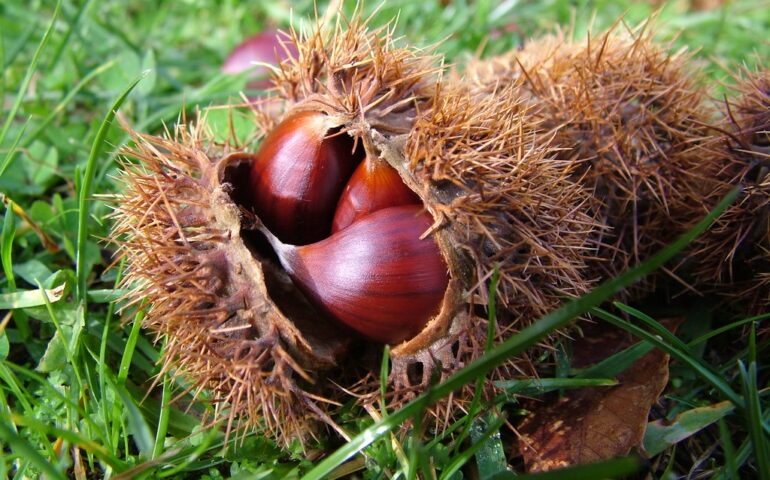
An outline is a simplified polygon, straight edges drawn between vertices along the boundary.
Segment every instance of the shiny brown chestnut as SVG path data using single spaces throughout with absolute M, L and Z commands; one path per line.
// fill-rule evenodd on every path
M 346 228 L 317 243 L 301 246 L 281 244 L 274 238 L 269 238 L 283 266 L 300 289 L 319 310 L 349 326 L 367 338 L 381 343 L 398 344 L 415 336 L 438 311 L 448 284 L 448 270 L 435 240 L 430 236 L 419 238 L 433 224 L 431 216 L 415 204 L 382 209 L 363 217 Z
M 405 184 L 395 169 L 382 160 L 371 157 L 367 157 L 356 169 L 345 187 L 339 200 L 332 225 L 332 233 L 343 229 L 362 217 L 377 210 L 389 207 L 404 205 L 420 204 L 420 198 L 411 190 Z
M 271 87 L 271 82 L 267 74 L 269 69 L 263 64 L 277 64 L 288 57 L 297 57 L 297 49 L 294 43 L 288 41 L 289 37 L 281 38 L 281 34 L 277 30 L 268 29 L 249 37 L 233 49 L 223 63 L 221 69 L 223 73 L 237 74 L 251 69 L 247 78 L 251 80 L 248 84 L 249 88 L 264 89 Z
M 271 132 L 264 141 L 251 167 L 250 174 L 251 198 L 254 210 L 267 228 L 283 242 L 298 245 L 313 243 L 329 235 L 337 201 L 357 162 L 353 152 L 354 142 L 347 134 L 335 132 L 329 116 L 319 112 L 299 112 L 288 117 Z

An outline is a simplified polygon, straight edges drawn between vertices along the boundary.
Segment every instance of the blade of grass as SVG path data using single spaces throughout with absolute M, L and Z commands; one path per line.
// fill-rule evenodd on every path
M 21 461 L 19 465 L 15 475 L 14 474 L 13 480 L 25 480 L 30 477 L 26 475 L 27 470 L 32 463 L 29 459 L 24 461 Z
M 409 435 L 409 441 L 407 445 L 409 450 L 405 479 L 408 480 L 416 480 L 418 466 L 424 452 L 424 446 L 421 437 L 423 417 L 424 411 L 420 411 L 414 417 L 414 426 Z
M 629 367 L 636 361 L 652 350 L 655 347 L 647 342 L 642 341 L 636 343 L 625 349 L 589 367 L 582 370 L 575 375 L 575 378 L 612 378 L 625 370 Z
M 732 329 L 745 324 L 770 318 L 770 313 L 760 315 L 743 319 L 713 330 L 689 342 L 688 345 L 693 346 L 704 342 L 712 338 Z
M 613 302 L 613 305 L 617 308 L 627 313 L 647 325 L 650 329 L 664 340 L 674 347 L 692 356 L 692 352 L 687 344 L 680 339 L 664 326 L 648 315 L 634 308 L 619 302 Z
M 108 448 L 113 449 L 114 447 L 111 441 L 110 429 L 109 402 L 107 391 L 106 377 L 107 359 L 107 345 L 111 326 L 111 322 L 115 306 L 115 302 L 110 302 L 108 306 L 101 337 L 98 362 L 99 380 L 99 385 L 101 396 L 100 400 L 104 426 L 104 434 Z M 123 257 L 118 268 L 115 283 L 115 288 L 119 285 L 122 278 L 126 259 Z
M 2 227 L 2 233 L 0 233 L 0 259 L 2 262 L 3 268 L 8 284 L 9 289 L 13 292 L 16 288 L 15 276 L 13 271 L 12 248 L 16 230 L 15 223 L 15 215 L 12 201 L 8 201 Z
M 475 385 L 474 394 L 469 408 L 466 415 L 463 419 L 464 423 L 463 429 L 458 437 L 454 441 L 455 447 L 453 452 L 457 453 L 462 443 L 469 434 L 474 420 L 478 414 L 484 385 L 483 378 L 478 378 Z M 499 276 L 497 265 L 493 271 L 490 282 L 488 308 L 488 316 L 487 335 L 485 347 L 485 353 L 493 347 L 494 343 L 496 319 L 496 293 Z
M 91 71 L 82 78 L 64 97 L 57 105 L 34 130 L 24 140 L 21 144 L 21 149 L 32 143 L 55 119 L 67 106 L 78 92 L 92 80 L 99 75 L 115 65 L 115 60 L 110 60 Z M 0 169 L 0 174 L 2 174 L 3 169 Z
M 125 470 L 128 466 L 127 464 L 113 455 L 110 449 L 84 436 L 77 432 L 66 430 L 49 425 L 32 418 L 19 415 L 13 415 L 12 421 L 18 425 L 29 427 L 41 434 L 60 438 L 74 445 L 78 446 L 89 453 L 95 454 L 100 459 L 118 471 Z
M 169 470 L 158 473 L 158 478 L 164 478 L 172 476 L 182 471 L 203 454 L 211 446 L 214 439 L 219 433 L 216 429 L 211 429 L 204 438 L 202 442 L 193 449 L 186 450 L 177 455 L 182 461 L 173 468 Z M 220 446 L 211 450 L 218 450 L 222 447 Z M 169 459 L 169 462 L 176 463 L 173 459 Z
M 2 163 L 0 166 L 0 175 L 3 175 L 8 167 L 11 163 L 15 156 L 19 147 L 19 144 L 24 133 L 25 133 L 26 129 L 29 124 L 29 118 L 20 128 L 19 131 L 10 147 L 7 151 Z
M 84 266 L 85 259 L 86 239 L 88 227 L 87 219 L 89 210 L 87 200 L 89 196 L 97 162 L 97 158 L 100 153 L 105 139 L 117 111 L 132 91 L 148 72 L 146 71 L 140 74 L 121 94 L 113 103 L 100 126 L 95 137 L 87 163 L 85 171 L 82 176 L 78 193 L 78 225 L 76 245 L 76 255 L 77 297 L 80 302 L 86 303 L 86 277 L 88 273 Z
M 485 441 L 498 432 L 504 423 L 505 425 L 505 419 L 499 416 L 483 433 L 480 437 L 473 442 L 470 448 L 455 456 L 448 466 L 444 469 L 440 478 L 442 480 L 448 480 L 474 455 L 483 447 L 485 446 Z
M 29 461 L 50 479 L 67 480 L 64 474 L 57 469 L 40 454 L 37 448 L 33 446 L 18 434 L 14 432 L 6 425 L 4 420 L 0 420 L 0 438 L 17 454 L 21 457 Z
M 78 340 L 82 330 L 82 326 L 85 322 L 84 312 L 79 309 L 79 315 L 81 322 L 76 321 L 72 328 L 72 333 L 70 338 L 67 337 L 58 318 L 56 311 L 53 308 L 50 300 L 43 289 L 42 285 L 38 280 L 38 286 L 42 294 L 46 310 L 58 333 L 61 337 L 64 350 L 77 382 L 76 388 L 83 392 L 83 382 L 80 370 L 76 361 Z M 85 401 L 85 396 L 82 400 Z
M 61 6 L 61 0 L 57 1 L 53 16 L 31 60 L 24 77 L 20 85 L 16 96 L 10 110 L 7 115 L 6 121 L 0 133 L 0 145 L 2 145 L 10 126 L 14 120 L 23 100 L 24 96 L 28 89 L 31 81 L 36 69 L 41 53 L 48 42 L 59 14 Z
M 124 298 L 129 291 L 128 289 L 113 288 L 109 289 L 89 289 L 87 293 L 89 299 L 89 303 L 104 303 L 108 304 L 108 308 L 113 306 L 115 302 L 119 301 Z M 114 307 L 112 311 L 114 315 Z
M 512 472 L 503 472 L 495 476 L 490 480 L 572 480 L 576 479 L 585 480 L 598 480 L 623 477 L 635 473 L 641 467 L 641 463 L 639 459 L 632 457 L 621 458 L 566 468 L 547 472 L 523 475 L 517 475 Z
M 613 386 L 618 384 L 617 380 L 609 378 L 537 378 L 533 379 L 509 380 L 494 382 L 497 387 L 506 391 L 506 395 L 538 396 L 556 390 L 581 388 L 597 386 Z
M 132 359 L 136 346 L 141 328 L 141 324 L 145 314 L 145 310 L 140 310 L 137 314 L 133 322 L 132 329 L 128 337 L 118 370 L 117 380 L 119 384 L 125 384 Z
M 106 378 L 111 387 L 118 395 L 125 407 L 130 431 L 134 438 L 134 440 L 141 453 L 148 458 L 152 455 L 154 443 L 152 433 L 134 400 L 126 389 L 115 381 L 109 372 Z
M 16 402 L 21 405 L 25 413 L 32 415 L 34 410 L 33 406 L 34 401 L 27 391 L 22 382 L 19 382 L 18 379 L 9 368 L 15 366 L 14 364 L 8 361 L 3 361 L 0 365 L 0 379 L 2 379 L 16 398 Z
M 770 480 L 770 452 L 766 435 L 763 429 L 763 423 L 761 407 L 757 384 L 756 339 L 755 325 L 752 325 L 749 341 L 749 362 L 748 369 L 740 360 L 738 363 L 744 397 L 746 401 L 745 417 L 749 432 L 749 437 L 753 446 L 754 456 L 759 480 Z
M 738 473 L 738 469 L 736 459 L 736 453 L 734 445 L 731 438 L 731 434 L 727 422 L 723 419 L 719 419 L 720 442 L 722 446 L 722 449 L 725 460 L 725 468 L 730 478 L 737 479 L 739 478 Z
M 303 478 L 307 480 L 319 480 L 339 465 L 414 415 L 422 411 L 427 406 L 460 387 L 484 375 L 511 356 L 528 348 L 553 331 L 568 324 L 572 319 L 586 312 L 665 263 L 707 228 L 734 200 L 740 189 L 734 189 L 720 201 L 718 205 L 689 231 L 644 263 L 612 279 L 608 280 L 584 296 L 570 301 L 555 311 L 542 318 L 488 352 L 437 386 L 429 388 L 427 392 L 419 396 L 394 413 L 364 430 L 309 471 Z
M 25 30 L 23 34 L 19 37 L 17 42 L 12 46 L 10 50 L 4 50 L 3 59 L 1 64 L 4 70 L 8 69 L 24 49 L 24 46 L 27 45 L 34 34 L 37 27 L 36 23 L 31 23 Z M 4 38 L 0 34 L 0 38 Z M 3 49 L 4 47 L 4 41 L 3 43 Z M 4 78 L 2 75 L 0 78 Z
M 471 443 L 481 442 L 482 446 L 474 454 L 479 480 L 488 480 L 493 476 L 497 474 L 508 470 L 508 462 L 506 458 L 505 451 L 499 430 L 494 434 L 488 437 L 482 441 L 482 437 L 485 432 L 483 427 L 489 423 L 490 415 L 482 422 L 480 419 L 476 421 L 474 427 L 471 431 Z
M 702 362 L 688 354 L 666 343 L 653 334 L 621 318 L 599 308 L 594 308 L 591 313 L 602 319 L 629 332 L 638 337 L 654 345 L 687 365 L 724 395 L 728 399 L 741 409 L 745 408 L 743 400 L 711 366 Z
M 734 460 L 735 468 L 738 469 L 747 462 L 752 451 L 751 439 L 745 439 L 741 444 L 741 445 L 734 456 Z M 715 476 L 715 480 L 732 480 L 740 478 L 739 476 L 733 476 L 727 466 L 725 466 L 720 469 L 719 473 Z M 763 421 L 770 421 L 770 410 L 763 412 Z
M 131 365 L 139 335 L 141 328 L 141 324 L 145 314 L 144 310 L 140 310 L 137 314 L 133 322 L 132 328 L 130 332 L 123 351 L 117 374 L 117 383 L 122 386 L 126 385 L 126 381 L 128 376 L 128 371 Z M 118 405 L 113 403 L 113 418 L 121 419 L 118 425 L 113 425 L 112 440 L 113 445 L 118 443 L 120 437 L 119 433 L 121 429 L 125 430 L 125 425 L 121 418 L 123 418 Z
M 0 261 L 2 261 L 3 268 L 8 284 L 9 293 L 4 295 L 15 295 L 16 285 L 13 269 L 13 246 L 16 229 L 15 220 L 14 203 L 5 197 L 6 203 L 6 212 L 3 221 L 2 231 L 0 234 Z M 14 322 L 22 340 L 26 340 L 31 337 L 32 333 L 26 313 L 21 310 L 14 311 Z
M 59 43 L 54 51 L 53 57 L 49 66 L 49 69 L 53 70 L 60 58 L 72 35 L 72 34 L 79 24 L 83 13 L 91 4 L 91 0 L 86 0 L 80 4 L 80 6 L 77 11 L 73 20 L 69 23 L 67 31 L 62 39 Z
M 12 370 L 40 384 L 40 387 L 45 391 L 45 395 L 60 402 L 77 413 L 83 419 L 85 423 L 89 424 L 92 428 L 96 426 L 93 420 L 84 409 L 61 392 L 55 387 L 43 376 L 34 371 L 12 363 L 7 362 L 0 365 L 0 377 L 8 382 L 9 378 L 16 378 L 11 371 Z M 32 415 L 31 403 L 29 403 L 30 407 L 24 409 L 28 416 Z M 22 397 L 21 401 L 25 401 Z
M 380 371 L 380 398 L 379 400 L 381 413 L 383 416 L 387 416 L 387 405 L 386 400 L 389 370 L 390 350 L 390 346 L 386 344 L 383 350 Z
M 0 34 L 0 63 L 3 67 L 2 70 L 5 71 L 7 66 L 11 63 L 6 63 L 6 59 L 5 38 L 1 31 Z M 6 81 L 4 73 L 3 75 L 0 75 L 0 98 L 5 98 L 5 93 Z
M 168 375 L 165 375 L 162 383 L 162 394 L 160 415 L 158 421 L 158 425 L 156 430 L 155 441 L 151 458 L 156 459 L 162 454 L 164 447 L 164 443 L 168 428 L 170 413 L 170 407 L 169 403 L 171 399 L 171 391 L 172 389 Z

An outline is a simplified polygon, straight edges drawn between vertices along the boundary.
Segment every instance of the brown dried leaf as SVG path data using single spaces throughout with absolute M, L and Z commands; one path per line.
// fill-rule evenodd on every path
M 668 355 L 658 350 L 653 350 L 617 376 L 620 385 L 612 387 L 590 387 L 568 392 L 565 396 L 546 403 L 537 408 L 525 419 L 520 427 L 519 447 L 530 472 L 547 471 L 572 465 L 581 464 L 627 454 L 632 448 L 641 446 L 650 408 L 656 401 L 668 381 Z
M 603 322 L 581 322 L 580 327 L 582 335 L 572 342 L 572 348 L 571 367 L 581 369 L 599 362 L 629 347 L 639 340 L 627 331 L 609 325 Z M 662 322 L 669 329 L 675 328 L 682 319 L 671 320 L 666 319 Z

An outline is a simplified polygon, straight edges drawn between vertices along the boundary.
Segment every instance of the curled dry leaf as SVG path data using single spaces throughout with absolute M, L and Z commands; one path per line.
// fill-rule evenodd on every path
M 547 471 L 628 454 L 633 447 L 641 447 L 650 409 L 667 384 L 669 356 L 659 350 L 653 350 L 638 360 L 630 367 L 617 376 L 620 385 L 612 387 L 590 387 L 568 392 L 565 396 L 547 402 L 534 409 L 520 426 L 519 448 L 529 471 L 534 472 Z M 607 333 L 576 345 L 576 350 L 601 349 L 617 343 L 620 333 L 603 325 Z M 585 354 L 577 352 L 576 356 L 586 358 Z M 608 354 L 615 353 L 607 348 L 603 350 Z M 601 338 L 613 340 L 604 343 Z

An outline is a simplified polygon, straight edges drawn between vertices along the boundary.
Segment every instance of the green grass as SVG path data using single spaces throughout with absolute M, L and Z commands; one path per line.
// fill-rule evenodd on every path
M 313 445 L 283 450 L 256 432 L 225 445 L 224 433 L 200 423 L 209 408 L 204 404 L 167 403 L 181 380 L 158 378 L 156 389 L 147 393 L 159 370 L 157 361 L 163 346 L 136 326 L 144 314 L 140 310 L 125 322 L 116 313 L 121 265 L 107 271 L 112 247 L 99 240 L 109 233 L 109 206 L 97 196 L 117 190 L 115 152 L 129 140 L 116 118 L 143 132 L 157 133 L 180 118 L 181 110 L 227 103 L 245 87 L 245 78 L 220 75 L 218 68 L 228 51 L 246 35 L 268 25 L 305 24 L 314 7 L 312 1 L 290 2 L 184 1 L 39 1 L 5 0 L 0 6 L 0 186 L 5 205 L 0 241 L 3 270 L 0 292 L 0 478 L 280 478 L 286 476 L 330 479 L 352 474 L 362 478 L 466 478 L 471 463 L 483 478 L 507 478 L 505 454 L 513 437 L 481 400 L 445 435 L 434 437 L 417 429 L 405 438 L 394 439 L 389 432 L 406 419 L 416 418 L 427 403 L 481 377 L 492 366 L 599 302 L 639 271 L 611 280 L 610 286 L 570 304 L 510 340 L 408 406 L 376 422 L 365 412 L 344 405 L 338 417 L 354 439 L 344 443 L 332 434 Z M 693 436 L 667 443 L 666 436 L 648 440 L 664 451 L 652 475 L 657 478 L 666 471 L 685 476 L 692 467 L 724 479 L 766 474 L 768 450 L 768 339 L 754 334 L 752 320 L 729 315 L 741 306 L 726 306 L 712 314 L 699 305 L 675 300 L 667 309 L 688 317 L 678 335 L 669 334 L 658 322 L 663 316 L 618 304 L 594 314 L 639 336 L 647 342 L 617 354 L 612 360 L 580 372 L 544 370 L 541 382 L 500 385 L 512 393 L 540 396 L 549 391 L 606 383 L 620 368 L 654 345 L 672 354 L 671 382 L 665 398 L 667 420 L 687 419 L 697 425 Z M 629 1 L 552 1 L 454 2 L 394 0 L 381 5 L 371 24 L 380 26 L 398 14 L 397 32 L 404 42 L 425 46 L 441 41 L 438 50 L 452 62 L 506 51 L 532 36 L 573 24 L 577 36 L 611 26 L 622 15 L 631 26 L 653 14 L 652 6 Z M 731 81 L 727 69 L 769 58 L 770 3 L 751 0 L 704 12 L 687 12 L 683 2 L 671 2 L 658 12 L 659 38 L 697 51 L 696 59 L 714 83 Z M 637 470 L 636 460 L 582 467 L 579 478 L 604 478 Z M 496 399 L 498 408 L 515 418 L 520 407 L 511 394 Z M 707 409 L 728 400 L 736 408 Z

